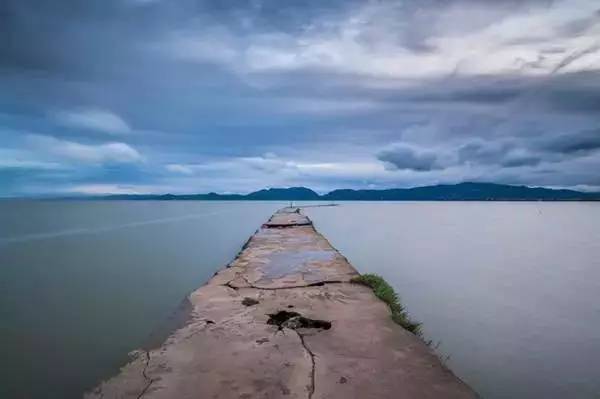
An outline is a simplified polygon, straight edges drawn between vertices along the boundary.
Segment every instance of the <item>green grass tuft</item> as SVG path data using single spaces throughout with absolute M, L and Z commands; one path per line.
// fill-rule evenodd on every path
M 360 284 L 370 287 L 376 296 L 387 304 L 390 309 L 392 320 L 407 330 L 418 336 L 421 334 L 420 327 L 420 323 L 411 320 L 400 302 L 399 297 L 392 287 L 380 276 L 375 274 L 365 274 L 352 278 L 351 283 Z

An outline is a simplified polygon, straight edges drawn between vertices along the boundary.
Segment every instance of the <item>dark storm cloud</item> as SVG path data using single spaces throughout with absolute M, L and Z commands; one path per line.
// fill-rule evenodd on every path
M 550 138 L 544 143 L 541 146 L 544 150 L 564 154 L 569 154 L 585 152 L 589 152 L 600 149 L 600 128 L 596 129 L 587 130 L 569 134 L 563 134 L 557 137 Z
M 560 112 L 587 113 L 591 115 L 598 112 L 600 101 L 600 88 L 597 84 L 599 78 L 598 74 L 586 73 L 579 76 L 574 76 L 573 79 L 561 79 L 554 82 L 547 87 L 540 88 L 539 92 L 533 94 L 539 96 L 536 102 L 547 106 L 551 109 Z M 580 79 L 582 78 L 587 80 L 587 85 Z
M 598 24 L 600 24 L 600 7 L 596 12 L 589 16 L 571 21 L 563 25 L 561 32 L 569 36 L 578 36 L 586 32 Z
M 476 141 L 465 144 L 458 149 L 458 157 L 460 162 L 464 163 L 468 162 L 477 163 L 487 163 L 498 164 L 502 163 L 505 153 L 513 147 L 513 144 L 503 143 L 486 143 L 482 141 Z
M 213 24 L 223 24 L 237 31 L 279 29 L 293 31 L 316 15 L 337 9 L 342 2 L 330 2 L 326 5 L 316 1 L 304 1 L 283 5 L 277 1 L 261 2 L 179 0 L 175 2 L 163 1 L 115 0 L 92 2 L 77 0 L 58 0 L 50 2 L 43 2 L 16 0 L 7 0 L 0 3 L 0 66 L 17 72 L 25 70 L 37 70 L 68 76 L 73 73 L 101 73 L 103 69 L 111 68 L 125 60 L 132 62 L 135 58 L 143 56 L 140 52 L 140 46 L 175 28 L 184 28 L 196 20 L 208 19 Z
M 110 1 L 89 3 L 73 0 L 61 0 L 54 2 L 35 2 L 8 0 L 0 3 L 0 67 L 19 73 L 30 70 L 60 75 L 66 77 L 75 72 L 82 73 L 95 71 L 98 63 L 107 66 L 115 60 L 110 60 L 124 41 L 120 35 L 126 30 L 132 33 L 133 29 L 124 29 L 126 25 L 122 19 L 111 19 L 127 9 L 122 8 L 123 2 Z
M 464 163 L 486 165 L 496 165 L 509 168 L 513 167 L 532 166 L 538 165 L 543 159 L 542 155 L 531 152 L 523 143 L 519 144 L 514 142 L 485 142 L 480 140 L 468 143 L 462 146 L 458 150 L 458 159 L 460 163 Z
M 408 98 L 401 96 L 397 99 L 407 99 L 411 101 L 486 104 L 502 106 L 514 104 L 518 107 L 524 103 L 530 108 L 532 107 L 566 113 L 587 113 L 591 115 L 596 115 L 600 104 L 600 75 L 596 72 L 584 72 L 570 73 L 565 76 L 545 76 L 521 77 L 517 76 L 473 77 L 454 77 L 451 82 L 437 82 L 427 83 L 418 88 L 422 93 L 413 92 Z M 439 89 L 441 84 L 444 84 L 444 90 Z
M 508 168 L 512 167 L 533 166 L 537 165 L 541 162 L 541 158 L 536 156 L 530 155 L 518 155 L 516 156 L 510 156 L 506 158 L 502 161 L 500 165 Z
M 417 94 L 412 98 L 408 98 L 407 100 L 426 102 L 461 102 L 470 103 L 499 104 L 506 103 L 514 100 L 526 90 L 522 87 L 514 87 L 498 85 L 492 85 L 485 87 L 477 88 L 472 87 L 474 82 L 464 84 L 464 87 L 449 88 L 445 92 L 435 91 L 425 94 Z
M 494 181 L 571 186 L 597 184 L 589 170 L 600 166 L 598 140 L 600 84 L 598 6 L 591 0 L 526 1 L 442 0 L 410 1 L 324 1 L 110 0 L 99 2 L 64 0 L 45 2 L 7 0 L 0 3 L 0 195 L 68 190 L 112 190 L 124 186 L 154 191 L 248 191 L 266 185 L 310 185 L 323 190 L 339 187 L 385 187 L 487 178 Z
M 439 164 L 435 152 L 419 150 L 402 144 L 397 144 L 381 151 L 377 154 L 377 158 L 382 161 L 387 163 L 392 169 L 421 171 L 429 171 L 442 168 Z

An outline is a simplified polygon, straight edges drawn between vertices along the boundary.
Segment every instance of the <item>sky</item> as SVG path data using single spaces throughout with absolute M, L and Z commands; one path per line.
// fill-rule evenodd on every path
M 0 196 L 126 193 L 245 193 L 267 187 L 307 186 L 322 193 L 338 188 L 377 189 L 475 181 L 600 191 L 600 3 L 596 0 L 461 0 L 333 1 L 133 0 L 56 0 L 48 2 L 29 0 L 0 1 Z

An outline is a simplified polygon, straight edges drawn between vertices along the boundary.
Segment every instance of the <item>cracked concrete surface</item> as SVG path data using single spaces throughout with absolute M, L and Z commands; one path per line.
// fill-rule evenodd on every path
M 137 399 L 139 399 L 146 393 L 153 383 L 154 383 L 155 379 L 147 377 L 146 371 L 150 362 L 151 357 L 150 352 L 146 350 L 145 352 L 146 362 L 144 367 L 142 371 L 142 374 L 147 383 L 140 393 L 137 397 Z
M 313 228 L 309 218 L 290 208 L 278 212 L 252 236 L 235 260 L 189 296 L 192 310 L 187 324 L 173 332 L 160 347 L 139 355 L 121 369 L 120 373 L 86 394 L 87 398 L 395 398 L 472 398 L 477 395 L 442 365 L 438 359 L 421 340 L 392 322 L 387 306 L 376 298 L 368 287 L 348 283 L 357 271 Z M 330 328 L 303 328 L 301 324 L 269 325 L 269 316 L 283 310 L 294 312 L 307 318 L 332 322 Z
M 295 331 L 299 338 L 303 347 L 310 357 L 311 361 L 310 386 L 309 384 L 308 397 L 310 399 L 313 397 L 315 390 L 315 370 L 316 372 L 315 355 L 306 344 L 304 339 L 304 335 L 297 330 Z

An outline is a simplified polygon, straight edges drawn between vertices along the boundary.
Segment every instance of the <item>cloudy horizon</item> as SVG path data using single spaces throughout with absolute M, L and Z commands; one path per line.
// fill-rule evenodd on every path
M 267 187 L 307 186 L 322 194 L 337 188 L 377 189 L 475 181 L 600 191 L 600 4 L 592 0 L 542 0 L 310 1 L 278 2 L 274 1 L 108 0 L 101 2 L 58 0 L 50 3 L 10 0 L 0 3 L 0 196 L 130 193 L 246 193 Z

